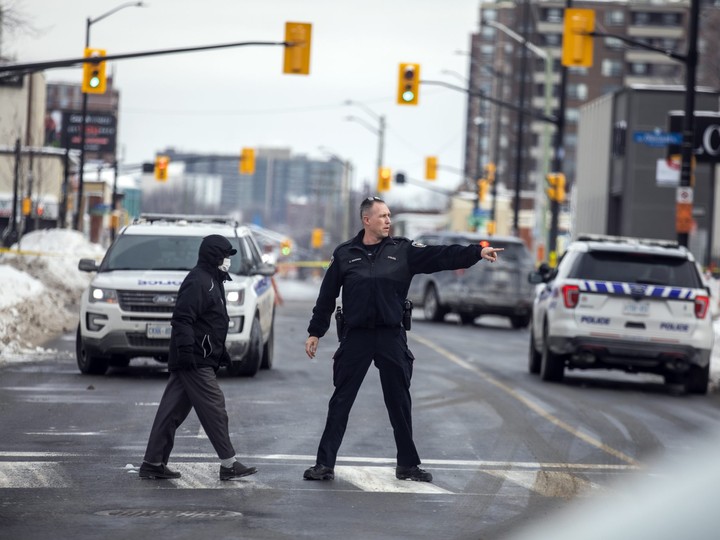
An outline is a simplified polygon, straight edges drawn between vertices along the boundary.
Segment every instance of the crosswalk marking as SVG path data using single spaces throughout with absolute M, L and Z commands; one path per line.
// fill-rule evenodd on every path
M 181 489 L 245 489 L 249 488 L 258 489 L 271 489 L 269 486 L 259 481 L 253 476 L 245 477 L 241 479 L 228 481 L 221 481 L 219 478 L 219 462 L 213 463 L 174 463 L 172 468 L 178 471 L 182 474 L 181 478 L 168 481 L 173 487 Z
M 335 468 L 335 479 L 346 481 L 366 492 L 400 493 L 437 494 L 451 494 L 452 492 L 429 483 L 400 480 L 395 478 L 394 468 L 372 466 L 368 467 L 339 466 Z
M 69 480 L 61 464 L 54 462 L 22 462 L 0 462 L 0 488 L 63 488 L 71 486 Z
M 484 470 L 484 473 L 509 481 L 526 489 L 547 497 L 551 497 L 569 499 L 586 494 L 592 490 L 599 489 L 598 485 L 571 474 L 558 471 L 522 471 Z

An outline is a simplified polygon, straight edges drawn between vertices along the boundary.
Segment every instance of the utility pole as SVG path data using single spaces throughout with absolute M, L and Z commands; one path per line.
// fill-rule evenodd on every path
M 520 111 L 518 113 L 516 136 L 515 171 L 515 185 L 513 205 L 513 234 L 519 237 L 520 190 L 521 191 L 524 139 L 525 107 L 526 77 L 528 58 L 528 48 L 523 46 L 521 52 L 520 75 L 519 102 Z M 524 0 L 523 4 L 522 25 L 522 37 L 524 42 L 528 42 L 529 10 L 529 0 Z

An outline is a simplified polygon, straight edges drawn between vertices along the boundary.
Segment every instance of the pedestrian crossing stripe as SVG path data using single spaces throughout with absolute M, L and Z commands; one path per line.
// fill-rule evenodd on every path
M 172 462 L 172 468 L 182 473 L 181 478 L 166 480 L 138 480 L 139 467 L 128 465 L 124 468 L 126 473 L 134 476 L 138 486 L 148 485 L 158 489 L 254 489 L 265 490 L 276 489 L 306 489 L 310 487 L 308 481 L 298 479 L 303 488 L 285 485 L 279 488 L 263 481 L 262 475 L 245 477 L 237 480 L 223 481 L 219 479 L 219 463 L 214 462 Z M 469 495 L 463 491 L 456 493 L 436 484 L 395 479 L 395 467 L 371 466 L 343 466 L 335 466 L 334 490 L 345 484 L 360 492 L 438 495 Z M 572 498 L 585 494 L 600 487 L 576 475 L 561 471 L 527 470 L 474 469 L 474 474 L 480 473 L 500 479 L 511 488 L 518 487 L 547 497 Z M 70 488 L 76 486 L 68 469 L 74 462 L 23 461 L 0 461 L 0 489 Z

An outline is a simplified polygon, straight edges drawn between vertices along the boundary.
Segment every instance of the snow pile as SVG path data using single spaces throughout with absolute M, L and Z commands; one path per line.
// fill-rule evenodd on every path
M 29 232 L 11 250 L 0 255 L 0 349 L 0 363 L 7 362 L 23 352 L 38 351 L 38 345 L 59 334 L 72 331 L 77 324 L 79 299 L 82 292 L 89 284 L 92 274 L 81 272 L 77 269 L 79 258 L 101 258 L 105 250 L 99 245 L 90 243 L 77 231 L 58 229 Z

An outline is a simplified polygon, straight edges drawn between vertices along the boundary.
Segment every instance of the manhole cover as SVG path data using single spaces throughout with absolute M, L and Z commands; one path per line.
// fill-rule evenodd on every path
M 95 515 L 113 517 L 138 518 L 171 518 L 175 519 L 179 518 L 184 519 L 222 519 L 242 517 L 242 513 L 238 512 L 222 510 L 202 510 L 198 511 L 190 510 L 159 510 L 137 509 L 119 509 L 115 510 L 107 510 L 96 512 Z

